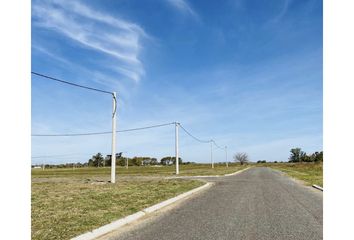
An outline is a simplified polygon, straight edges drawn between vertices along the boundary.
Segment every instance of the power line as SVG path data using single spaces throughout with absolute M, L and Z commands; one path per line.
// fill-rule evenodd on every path
M 221 149 L 225 149 L 225 147 L 220 147 L 219 144 L 218 146 L 214 140 L 212 140 L 213 144 L 218 148 Z
M 110 134 L 113 132 L 108 132 L 108 131 L 106 132 L 100 132 L 82 133 L 77 133 L 59 134 L 33 134 L 30 136 L 37 137 L 56 137 L 75 136 L 84 136 L 99 135 Z M 118 130 L 115 132 L 125 132 L 141 130 L 147 129 L 160 127 L 175 124 L 173 123 L 164 123 L 166 124 L 162 124 L 156 125 L 148 126 L 136 128 L 126 129 L 122 130 Z
M 197 141 L 203 143 L 209 143 L 213 141 L 214 140 L 202 140 L 196 137 L 189 132 L 180 124 L 179 125 L 184 131 L 186 133 L 191 137 L 195 139 Z
M 202 140 L 196 137 L 189 132 L 180 124 L 179 124 L 182 129 L 190 136 L 199 142 L 204 143 L 208 143 L 212 142 L 216 147 L 220 149 L 224 149 L 224 147 L 221 147 L 217 144 L 216 143 L 214 140 Z
M 35 137 L 63 137 L 80 136 L 84 136 L 101 135 L 112 134 L 112 132 L 108 131 L 104 132 L 99 132 L 79 133 L 75 133 L 55 134 L 33 134 L 30 136 Z M 148 129 L 161 127 L 171 125 L 176 123 L 174 122 L 170 122 L 172 123 L 167 123 L 142 127 L 119 130 L 115 131 L 118 132 L 126 132 L 142 130 Z M 224 149 L 225 148 L 220 146 L 213 140 L 202 140 L 198 138 L 193 135 L 188 131 L 180 124 L 179 125 L 183 131 L 191 137 L 197 141 L 203 143 L 213 143 L 216 147 L 220 149 Z
M 86 136 L 97 135 L 112 134 L 112 132 L 93 132 L 89 133 L 77 133 L 61 134 L 33 134 L 30 136 L 35 137 L 58 137 L 75 136 Z
M 54 81 L 55 81 L 66 84 L 73 86 L 90 90 L 103 93 L 109 94 L 113 96 L 115 103 L 115 107 L 113 113 L 113 117 L 116 112 L 117 106 L 117 101 L 116 97 L 115 97 L 113 92 L 111 92 L 99 89 L 86 86 L 82 85 L 81 85 L 67 81 L 52 77 L 51 77 L 47 75 L 32 71 L 31 70 L 31 74 L 44 78 Z
M 112 95 L 113 93 L 111 92 L 99 89 L 86 86 L 62 80 L 57 78 L 51 77 L 50 76 L 35 72 L 31 71 L 31 74 L 37 75 L 37 76 L 49 79 L 55 81 L 70 85 L 90 90 L 104 93 Z
M 144 127 L 136 128 L 121 130 L 115 131 L 118 132 L 125 132 L 134 131 L 147 129 L 151 128 L 155 128 L 169 125 L 175 124 L 173 121 L 172 123 L 168 123 L 156 125 Z

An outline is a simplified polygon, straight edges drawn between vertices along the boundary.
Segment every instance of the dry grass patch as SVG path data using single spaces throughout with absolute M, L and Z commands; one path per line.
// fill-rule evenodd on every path
M 201 175 L 201 176 L 206 175 L 221 175 L 233 173 L 240 170 L 244 169 L 249 166 L 245 165 L 235 164 L 229 164 L 229 167 L 227 167 L 223 164 L 224 165 L 219 164 L 215 164 L 213 168 L 209 167 L 211 166 L 206 164 L 204 165 L 194 165 L 190 166 L 186 165 L 187 166 L 182 166 L 180 171 L 180 175 L 190 176 L 194 176 Z
M 36 240 L 69 239 L 85 232 L 89 231 L 123 217 L 134 213 L 142 209 L 202 185 L 202 182 L 193 180 L 158 180 L 136 181 L 121 181 L 116 184 L 95 184 L 75 181 L 57 182 L 32 182 L 32 239 Z
M 57 169 L 32 169 L 32 177 L 40 178 L 63 177 L 63 178 L 70 177 L 82 178 L 103 177 L 110 176 L 110 167 L 101 168 L 92 167 L 78 168 L 74 169 L 70 168 Z M 210 164 L 198 164 L 180 165 L 180 176 L 186 175 L 190 176 L 203 175 L 221 175 L 231 173 L 245 168 L 245 165 L 241 166 L 240 164 L 230 163 L 228 168 L 223 164 L 215 164 L 214 169 L 212 169 Z M 175 175 L 175 166 L 160 166 L 130 166 L 127 170 L 125 167 L 117 166 L 117 176 L 170 176 Z
M 277 169 L 284 172 L 290 176 L 301 180 L 305 181 L 307 185 L 311 185 L 315 184 L 321 186 L 322 188 L 323 184 L 323 164 L 321 163 L 316 164 L 312 163 L 280 163 L 276 164 L 269 164 L 265 165 L 268 166 L 272 168 Z

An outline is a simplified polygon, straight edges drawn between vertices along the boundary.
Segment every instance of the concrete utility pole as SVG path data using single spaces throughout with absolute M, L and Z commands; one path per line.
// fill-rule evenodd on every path
M 212 144 L 213 144 L 211 140 L 210 144 L 211 150 L 211 160 L 212 168 L 214 168 L 213 156 L 212 151 Z
M 179 153 L 178 138 L 178 129 L 179 123 L 175 122 L 175 151 L 176 167 L 176 175 L 180 174 L 179 173 Z
M 115 147 L 116 143 L 116 112 L 117 108 L 116 97 L 116 92 L 113 92 L 113 109 L 112 114 L 113 112 L 112 119 L 112 146 L 111 165 L 111 183 L 115 183 L 115 176 L 116 170 L 115 172 L 116 166 L 116 155 L 115 151 L 116 151 Z
M 228 163 L 227 154 L 227 146 L 225 146 L 226 162 L 226 167 L 228 167 Z

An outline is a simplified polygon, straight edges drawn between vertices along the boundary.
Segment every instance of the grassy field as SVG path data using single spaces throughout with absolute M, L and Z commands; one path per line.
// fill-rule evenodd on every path
M 131 167 L 127 168 L 117 167 L 117 184 L 106 183 L 110 178 L 110 168 L 88 168 L 66 169 L 32 169 L 32 193 L 31 197 L 32 211 L 32 239 L 37 240 L 68 239 L 91 230 L 138 211 L 142 209 L 202 185 L 203 182 L 195 180 L 172 179 L 166 180 L 164 176 L 174 176 L 175 166 L 163 167 Z M 180 165 L 180 175 L 209 175 L 230 173 L 245 168 L 233 163 L 229 168 L 217 164 L 213 170 L 209 165 L 195 164 L 197 165 Z
M 323 165 L 322 163 L 318 164 L 308 163 L 280 163 L 274 164 L 270 163 L 264 165 L 281 171 L 284 172 L 290 176 L 298 179 L 304 181 L 307 185 L 311 185 L 315 184 L 320 186 L 323 187 Z M 256 166 L 258 165 L 257 163 Z
M 201 181 L 176 179 L 177 180 L 157 180 L 135 181 L 121 181 L 115 184 L 104 183 L 64 182 L 40 182 L 32 183 L 32 196 L 31 200 L 32 204 L 32 239 L 36 240 L 67 239 L 109 223 L 120 218 L 134 213 L 142 209 L 164 200 L 168 199 L 189 190 L 202 185 Z
M 106 176 L 110 177 L 110 171 L 111 171 L 109 167 L 103 168 L 104 167 L 96 168 L 93 167 L 89 168 L 76 168 L 74 169 L 70 168 L 43 169 L 32 169 L 32 177 L 43 177 L 47 178 L 54 177 L 67 177 L 67 176 L 80 178 L 87 177 L 102 177 Z M 245 166 L 240 166 L 242 165 L 231 163 L 228 168 L 223 164 L 215 164 L 214 169 L 212 169 L 210 164 L 198 164 L 180 165 L 180 176 L 213 175 L 219 175 L 231 173 L 239 170 L 245 168 Z M 122 176 L 170 176 L 175 175 L 175 166 L 131 166 L 127 169 L 119 166 L 116 170 L 117 173 L 117 177 Z

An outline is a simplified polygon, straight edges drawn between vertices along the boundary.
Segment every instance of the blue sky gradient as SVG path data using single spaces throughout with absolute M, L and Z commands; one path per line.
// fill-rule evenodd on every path
M 308 153 L 322 150 L 323 44 L 322 1 L 316 0 L 264 0 L 252 1 L 240 0 L 218 1 L 169 0 L 71 1 L 36 1 L 32 2 L 32 70 L 70 81 L 118 93 L 118 129 L 124 129 L 177 121 L 200 139 L 213 139 L 221 146 L 229 146 L 229 161 L 235 152 L 247 152 L 252 160 L 287 161 L 291 147 L 300 147 Z M 32 133 L 72 133 L 106 131 L 111 129 L 112 100 L 109 96 L 72 87 L 32 76 Z M 86 161 L 97 151 L 109 155 L 111 144 L 110 135 L 83 137 L 32 137 L 32 163 L 58 163 Z M 167 155 L 174 155 L 174 126 L 167 126 L 162 128 L 117 134 L 117 150 L 127 156 L 150 156 L 160 158 Z M 197 142 L 180 131 L 180 151 L 183 161 L 210 162 L 210 145 Z M 214 149 L 214 161 L 224 161 L 224 151 Z

